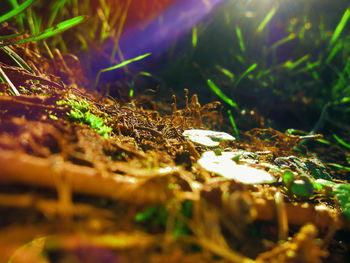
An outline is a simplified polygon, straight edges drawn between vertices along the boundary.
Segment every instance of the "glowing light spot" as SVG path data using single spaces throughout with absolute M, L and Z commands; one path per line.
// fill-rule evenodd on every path
M 311 22 L 310 24 L 309 22 L 305 24 L 305 29 L 307 29 L 307 30 L 311 28 Z
M 198 38 L 197 33 L 197 27 L 193 27 L 192 32 L 192 45 L 194 49 L 197 45 Z
M 249 10 L 245 12 L 245 16 L 248 18 L 252 18 L 255 17 L 255 12 L 254 12 L 250 10 Z
M 286 67 L 290 66 L 292 63 L 292 62 L 293 61 L 289 60 L 285 62 L 284 65 Z
M 296 18 L 292 18 L 290 21 L 291 24 L 293 25 L 297 23 L 298 19 Z

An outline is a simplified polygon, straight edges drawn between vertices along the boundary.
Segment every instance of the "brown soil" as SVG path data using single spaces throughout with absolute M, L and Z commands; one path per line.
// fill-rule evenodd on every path
M 201 106 L 196 96 L 184 95 L 185 107 L 179 110 L 175 101 L 171 106 L 171 112 L 166 114 L 160 101 L 156 102 L 150 97 L 141 96 L 130 102 L 117 100 L 86 92 L 83 88 L 86 83 L 77 60 L 71 55 L 62 55 L 57 51 L 54 59 L 45 59 L 33 45 L 13 49 L 33 68 L 33 72 L 21 69 L 2 57 L 0 66 L 20 92 L 21 96 L 11 96 L 8 84 L 1 84 L 0 115 L 0 262 L 28 262 L 324 262 L 346 262 L 345 256 L 350 246 L 344 237 L 350 228 L 350 224 L 331 200 L 319 199 L 307 202 L 289 197 L 279 183 L 271 185 L 247 185 L 217 176 L 204 170 L 196 162 L 207 148 L 186 140 L 182 134 L 183 130 L 198 128 L 219 130 L 225 125 L 217 102 Z M 222 142 L 218 148 L 225 151 L 241 149 L 252 152 L 270 151 L 268 156 L 260 158 L 259 162 L 272 162 L 276 157 L 296 155 L 292 148 L 301 141 L 303 137 L 287 135 L 270 129 L 255 129 L 244 134 L 239 142 Z M 100 133 L 86 122 L 73 118 L 70 111 L 72 107 L 56 102 L 69 100 L 88 105 L 89 112 L 104 120 L 104 124 L 113 130 L 107 134 Z M 153 213 L 148 219 L 145 215 L 145 210 Z M 259 119 L 255 121 L 259 126 L 263 121 Z M 152 105 L 152 110 L 144 105 Z

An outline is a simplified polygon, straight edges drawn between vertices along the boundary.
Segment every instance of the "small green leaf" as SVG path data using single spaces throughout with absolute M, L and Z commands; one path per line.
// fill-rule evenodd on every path
M 282 180 L 283 178 L 283 182 L 288 188 L 291 184 L 295 179 L 295 177 L 291 170 L 287 170 L 283 173 Z
M 235 155 L 232 159 L 235 163 L 238 163 L 240 159 L 240 158 L 242 155 L 243 154 L 239 154 Z
M 57 116 L 50 114 L 49 117 L 54 120 L 58 120 Z
M 129 97 L 132 98 L 133 98 L 134 94 L 134 89 L 130 89 L 129 93 Z
M 147 220 L 151 218 L 156 214 L 157 208 L 158 207 L 151 207 L 153 208 L 146 209 L 140 213 L 137 214 L 134 218 L 135 221 L 139 222 Z
M 314 190 L 319 192 L 321 191 L 326 188 L 324 187 L 320 184 L 315 182 L 312 182 L 313 188 L 316 189 Z

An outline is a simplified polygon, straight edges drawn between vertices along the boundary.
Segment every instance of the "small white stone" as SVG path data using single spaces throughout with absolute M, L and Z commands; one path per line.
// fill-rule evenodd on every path
M 212 151 L 202 153 L 202 157 L 197 161 L 201 166 L 208 171 L 213 172 L 226 178 L 230 179 L 247 184 L 251 184 L 274 183 L 277 179 L 271 175 L 267 172 L 263 170 L 244 165 L 238 165 L 231 159 L 235 156 L 235 152 L 222 152 L 222 155 L 218 156 Z
M 184 130 L 183 134 L 187 139 L 195 143 L 206 146 L 211 147 L 216 147 L 218 146 L 220 141 L 231 141 L 235 140 L 235 138 L 229 134 L 224 132 L 220 132 L 208 130 L 197 129 L 194 129 L 190 130 Z

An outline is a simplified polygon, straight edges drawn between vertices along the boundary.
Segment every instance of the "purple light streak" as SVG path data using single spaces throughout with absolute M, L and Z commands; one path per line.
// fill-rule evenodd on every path
M 208 14 L 220 4 L 226 0 L 179 0 L 167 8 L 152 21 L 146 28 L 142 30 L 134 28 L 129 29 L 128 32 L 124 32 L 120 42 L 121 51 L 126 59 L 140 55 L 144 53 L 151 52 L 154 54 L 158 54 L 165 51 L 173 42 L 173 41 L 178 39 L 182 36 L 195 25 L 208 16 Z

